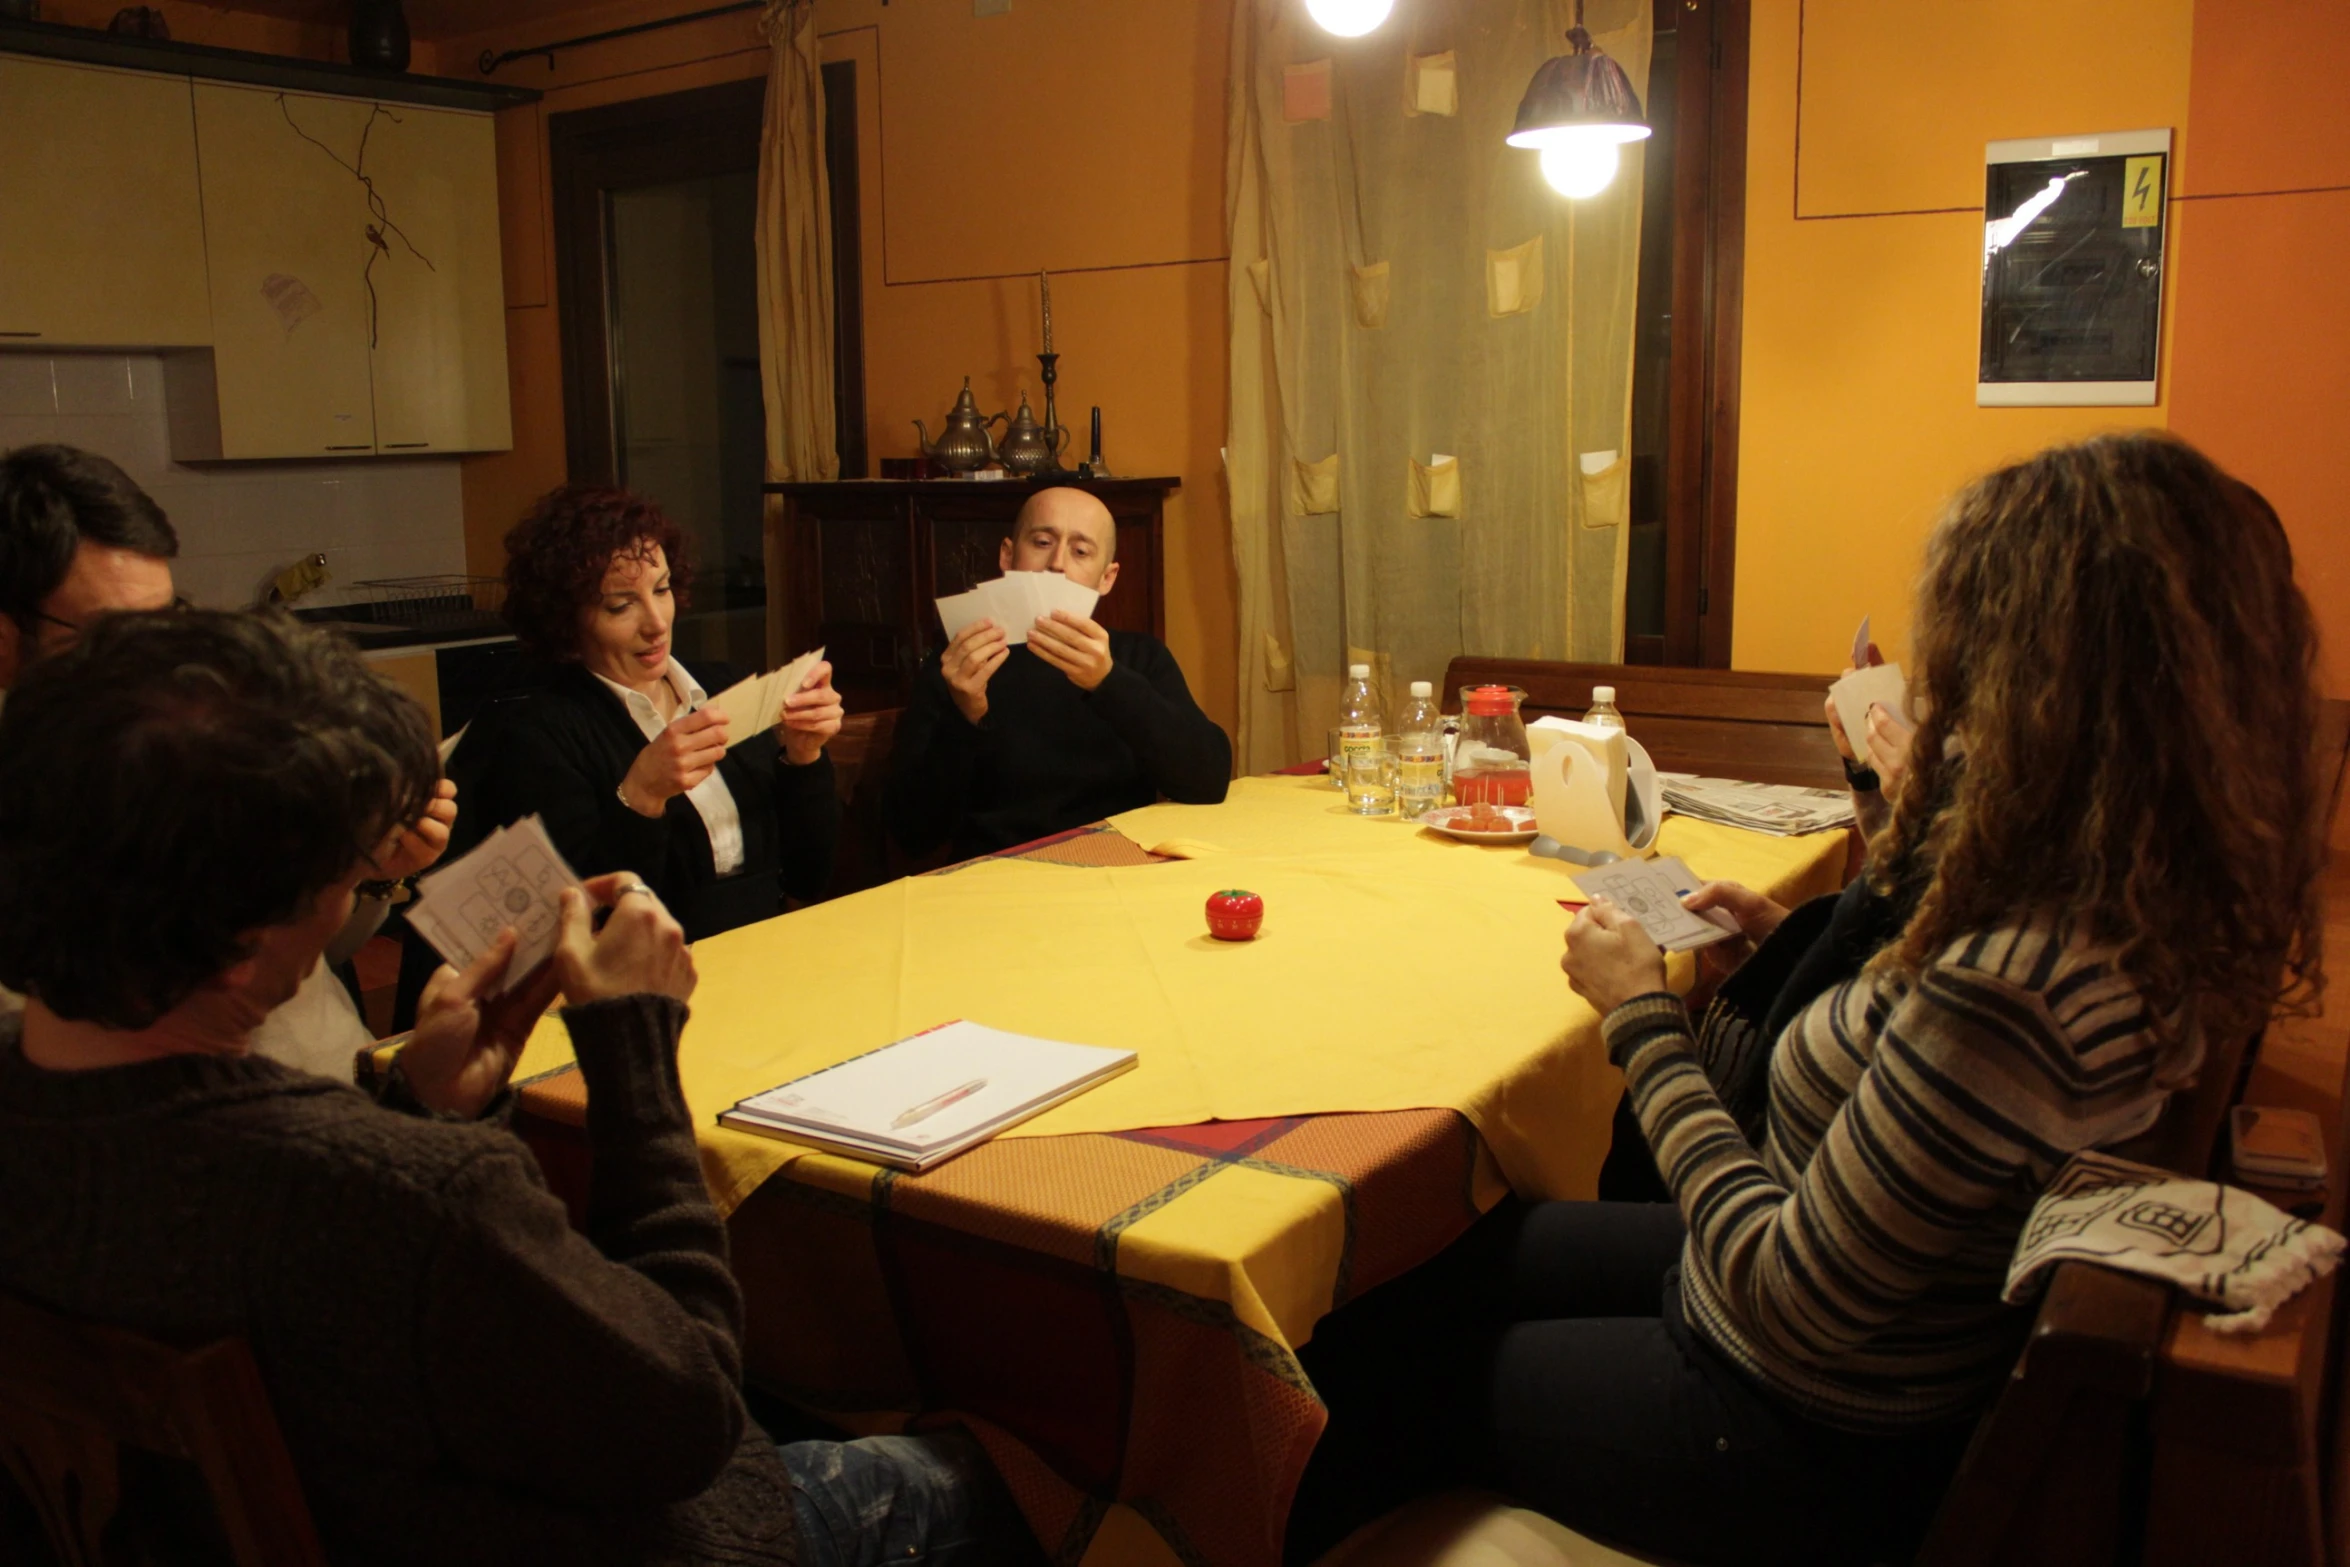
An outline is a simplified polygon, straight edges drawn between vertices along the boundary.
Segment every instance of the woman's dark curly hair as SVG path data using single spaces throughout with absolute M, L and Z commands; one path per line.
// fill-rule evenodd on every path
M 616 486 L 570 485 L 548 492 L 505 537 L 506 554 L 504 616 L 525 647 L 553 660 L 576 661 L 580 650 L 580 612 L 597 599 L 604 575 L 616 558 L 626 555 L 649 559 L 655 546 L 666 554 L 675 602 L 683 607 L 692 576 L 682 529 L 650 499 Z
M 0 983 L 33 995 L 59 1016 L 126 1030 L 147 1027 L 250 953 L 249 934 L 300 917 L 319 894 L 353 871 L 394 826 L 420 816 L 441 773 L 432 732 L 419 705 L 370 671 L 347 642 L 281 615 L 195 611 L 102 616 L 73 648 L 32 666 L 0 710 Z

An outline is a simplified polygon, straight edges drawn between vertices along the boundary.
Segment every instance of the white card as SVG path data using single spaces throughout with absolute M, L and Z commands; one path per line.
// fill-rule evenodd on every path
M 1907 682 L 1901 666 L 1895 662 L 1857 670 L 1833 683 L 1829 693 L 1855 755 L 1867 759 L 1867 720 L 1870 706 L 1881 701 L 1896 715 L 1908 721 Z
M 1728 938 L 1735 930 L 1686 909 L 1681 902 L 1682 889 L 1694 890 L 1700 883 L 1678 858 L 1664 857 L 1648 860 L 1623 860 L 1572 875 L 1574 884 L 1595 900 L 1603 898 L 1638 921 L 1660 948 L 1669 951 L 1691 950 Z
M 1866 667 L 1868 650 L 1871 640 L 1871 616 L 1865 614 L 1856 631 L 1848 666 L 1856 670 Z
M 550 957 L 559 934 L 561 890 L 582 885 L 550 840 L 535 814 L 494 833 L 470 853 L 421 882 L 417 897 L 408 907 L 409 921 L 455 966 L 462 969 L 477 961 L 509 926 L 516 930 L 517 946 L 498 992 L 503 994 Z
M 986 583 L 964 593 L 938 598 L 936 603 L 947 638 L 952 641 L 973 623 L 983 618 L 990 618 L 990 608 L 985 590 Z
M 799 690 L 815 664 L 821 660 L 825 650 L 821 647 L 796 658 L 780 669 L 739 681 L 703 704 L 724 714 L 728 721 L 728 742 L 730 748 L 751 736 L 775 727 L 782 719 L 786 698 Z

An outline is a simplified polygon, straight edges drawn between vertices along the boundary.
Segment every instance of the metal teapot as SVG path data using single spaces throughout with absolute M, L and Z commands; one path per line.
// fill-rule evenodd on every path
M 1048 428 L 1039 424 L 1032 415 L 1029 402 L 1023 388 L 1018 412 L 1011 420 L 997 450 L 997 458 L 1011 474 L 1022 476 L 1061 470 L 1059 454 L 1070 438 L 1070 433 L 1065 426 L 1056 425 Z
M 924 457 L 947 472 L 959 474 L 983 469 L 998 459 L 989 425 L 1008 416 L 1001 412 L 983 417 L 978 413 L 967 375 L 957 401 L 947 416 L 940 438 L 933 443 L 922 420 L 914 420 Z

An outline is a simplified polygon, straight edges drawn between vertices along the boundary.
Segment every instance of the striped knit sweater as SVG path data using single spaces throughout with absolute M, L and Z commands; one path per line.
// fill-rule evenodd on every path
M 1863 975 L 1823 994 L 1786 1027 L 1771 1058 L 1767 1124 L 1759 1154 L 1741 1133 L 1706 1077 L 1683 1003 L 1669 993 L 1641 996 L 1613 1010 L 1604 1023 L 1610 1057 L 1625 1069 L 1637 1115 L 1689 1228 L 1679 1281 L 1683 1311 L 1694 1330 L 1755 1379 L 1819 1422 L 1857 1431 L 1900 1431 L 1972 1416 L 1987 1404 L 2018 1353 L 2027 1315 L 1998 1301 L 2006 1266 L 2032 1203 L 2072 1153 L 2134 1136 L 2159 1112 L 2156 1029 L 2135 988 L 2100 951 L 2041 921 L 1956 942 L 1914 982 Z

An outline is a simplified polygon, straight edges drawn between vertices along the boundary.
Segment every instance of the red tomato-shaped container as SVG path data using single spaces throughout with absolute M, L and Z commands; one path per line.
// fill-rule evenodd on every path
M 1264 907 L 1262 897 L 1252 892 L 1232 889 L 1218 892 L 1210 896 L 1206 904 L 1206 915 L 1210 934 L 1218 940 L 1243 941 L 1255 938 L 1263 921 Z

